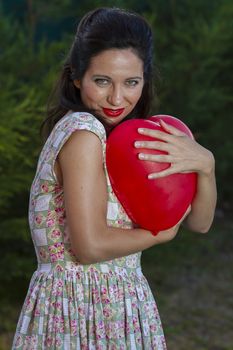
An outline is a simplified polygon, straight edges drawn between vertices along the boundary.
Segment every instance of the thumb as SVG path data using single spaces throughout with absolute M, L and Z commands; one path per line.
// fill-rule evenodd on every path
M 181 222 L 190 214 L 191 210 L 191 206 L 190 204 L 183 216 L 180 221 Z

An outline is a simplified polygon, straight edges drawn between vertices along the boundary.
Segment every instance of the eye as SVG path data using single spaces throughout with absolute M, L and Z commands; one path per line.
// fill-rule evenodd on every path
M 94 79 L 95 83 L 99 86 L 102 86 L 103 87 L 108 85 L 109 84 L 109 80 L 105 78 L 96 78 Z
M 126 85 L 131 86 L 129 87 L 133 87 L 139 84 L 139 81 L 135 79 L 130 79 L 126 81 Z

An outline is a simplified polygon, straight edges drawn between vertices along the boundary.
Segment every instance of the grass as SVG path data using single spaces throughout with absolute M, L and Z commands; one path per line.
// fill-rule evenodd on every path
M 168 350 L 233 350 L 233 295 L 232 291 L 233 283 L 233 240 L 231 234 L 233 230 L 233 221 L 221 221 L 214 224 L 210 232 L 205 235 L 181 231 L 174 241 L 169 243 L 151 248 L 143 253 L 143 270 L 148 279 L 158 305 L 167 341 Z M 10 349 L 17 319 L 28 285 L 28 281 L 23 281 L 20 285 L 18 280 L 15 284 L 5 286 L 5 293 L 1 292 L 0 313 L 0 350 L 6 350 Z
M 180 232 L 176 239 L 165 245 L 151 248 L 143 254 L 143 270 L 149 281 L 159 308 L 163 324 L 169 350 L 233 350 L 233 295 L 232 291 L 233 283 L 233 240 L 231 234 L 233 227 L 233 223 L 229 222 L 219 222 L 214 224 L 210 232 L 206 235 L 190 233 L 185 231 Z

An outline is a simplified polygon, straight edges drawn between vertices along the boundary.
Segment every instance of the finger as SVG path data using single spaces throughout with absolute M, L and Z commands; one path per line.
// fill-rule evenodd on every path
M 190 213 L 191 211 L 191 205 L 189 205 L 186 211 L 182 217 L 179 221 L 178 223 L 181 224 L 187 217 Z
M 166 158 L 158 160 L 153 159 L 152 161 L 162 163 L 166 163 L 170 164 L 170 167 L 161 172 L 150 174 L 150 177 L 148 178 L 156 178 L 163 177 L 168 175 L 177 174 L 187 174 L 195 172 L 192 170 L 184 170 L 182 166 L 181 166 L 177 163 L 173 163 L 172 158 L 168 157 L 166 160 Z
M 167 155 L 156 155 L 144 153 L 139 153 L 138 158 L 141 160 L 151 161 L 156 162 L 167 163 L 171 163 L 171 162 L 173 158 L 169 155 L 165 154 Z
M 191 204 L 190 204 L 187 209 L 184 215 L 185 217 L 189 215 L 191 211 L 192 207 Z
M 179 222 L 180 223 L 184 222 L 188 215 L 190 214 L 191 210 L 191 205 L 189 205 L 186 211 L 182 217 Z
M 144 148 L 157 150 L 168 151 L 168 144 L 164 142 L 156 141 L 136 141 L 134 144 L 135 147 L 138 148 Z
M 160 120 L 160 124 L 164 130 L 176 136 L 188 136 L 185 133 L 165 122 L 161 119 Z
M 156 138 L 163 141 L 168 142 L 172 139 L 172 135 L 171 135 L 166 132 L 158 130 L 151 129 L 145 128 L 139 128 L 138 131 L 138 133 L 144 135 L 154 138 Z
M 155 173 L 150 174 L 148 175 L 148 179 L 156 179 L 160 178 L 174 174 L 178 173 L 177 169 L 175 167 L 171 167 L 170 165 L 170 167 L 162 171 Z
M 167 163 L 172 164 L 172 172 L 170 173 L 181 173 L 183 174 L 196 172 L 193 166 L 187 164 L 178 157 L 175 156 L 168 153 L 162 154 L 138 153 L 138 157 L 139 159 L 144 161 L 148 161 L 162 163 Z

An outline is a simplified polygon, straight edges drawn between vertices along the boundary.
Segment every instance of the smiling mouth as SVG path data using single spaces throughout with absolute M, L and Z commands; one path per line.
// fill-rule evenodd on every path
M 103 111 L 106 116 L 111 117 L 117 117 L 119 116 L 124 112 L 125 108 L 117 109 L 113 109 L 103 108 Z

